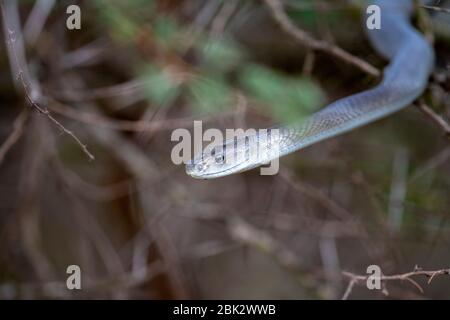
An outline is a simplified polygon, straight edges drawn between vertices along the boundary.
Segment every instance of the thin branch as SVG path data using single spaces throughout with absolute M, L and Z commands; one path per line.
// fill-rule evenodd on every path
M 122 136 L 114 131 L 100 129 L 92 125 L 88 129 L 91 135 L 103 145 L 111 150 L 115 156 L 129 171 L 135 178 L 137 182 L 138 196 L 139 203 L 142 209 L 143 218 L 145 222 L 145 232 L 149 234 L 154 241 L 159 253 L 161 256 L 168 275 L 174 290 L 178 293 L 178 297 L 186 299 L 189 295 L 189 290 L 186 284 L 187 280 L 183 270 L 180 265 L 179 256 L 168 231 L 157 221 L 152 222 L 151 219 L 155 217 L 154 209 L 152 206 L 156 200 L 153 195 L 142 192 L 150 179 L 153 183 L 161 172 L 158 168 L 145 153 L 132 142 Z M 174 190 L 169 180 L 167 190 Z M 159 212 L 164 212 L 164 208 L 159 208 Z
M 39 0 L 36 1 L 30 14 L 25 24 L 24 29 L 24 34 L 28 45 L 34 45 L 38 38 L 52 9 L 55 4 L 55 0 Z
M 300 43 L 311 49 L 324 51 L 330 53 L 336 57 L 357 67 L 367 73 L 375 77 L 381 77 L 381 71 L 364 60 L 351 54 L 339 47 L 323 40 L 319 40 L 310 35 L 310 34 L 294 25 L 287 15 L 283 8 L 283 4 L 278 0 L 263 0 L 269 8 L 275 20 L 285 32 L 291 36 Z M 450 138 L 450 125 L 432 110 L 422 103 L 418 108 L 428 117 L 444 130 L 445 134 Z M 449 11 L 449 9 L 437 8 L 439 7 L 422 6 L 425 8 L 445 12 Z
M 407 281 L 414 285 L 422 294 L 424 289 L 412 278 L 418 276 L 424 276 L 428 277 L 428 284 L 430 284 L 435 277 L 441 275 L 450 275 L 450 269 L 444 269 L 429 271 L 422 270 L 416 266 L 414 271 L 401 274 L 393 275 L 382 275 L 378 278 L 381 282 L 394 281 Z M 346 277 L 350 279 L 349 283 L 341 300 L 346 300 L 351 293 L 353 288 L 356 284 L 365 283 L 369 278 L 374 276 L 372 275 L 359 275 L 349 272 L 345 271 L 341 273 Z
M 298 42 L 312 49 L 319 50 L 327 52 L 344 61 L 357 67 L 366 73 L 372 76 L 377 77 L 381 76 L 381 72 L 369 63 L 362 59 L 353 55 L 339 47 L 326 41 L 316 39 L 305 31 L 295 26 L 284 11 L 282 3 L 278 0 L 263 0 L 269 8 L 275 20 L 286 33 L 290 35 Z
M 194 120 L 198 120 L 198 117 L 192 117 L 192 116 L 180 118 L 148 121 L 144 120 L 130 120 L 114 119 L 103 116 L 99 113 L 87 112 L 71 108 L 53 99 L 49 99 L 49 104 L 48 106 L 52 111 L 70 119 L 87 124 L 92 124 L 101 127 L 113 130 L 136 132 L 140 132 L 147 131 L 151 132 L 178 128 L 192 126 Z M 245 113 L 245 110 L 239 111 L 230 110 L 222 113 L 209 115 L 205 116 L 200 120 L 205 121 L 211 121 L 215 119 L 223 119 L 240 114 Z
M 20 73 L 19 76 L 20 82 L 22 83 L 25 97 L 30 106 L 32 107 L 40 113 L 44 115 L 56 125 L 63 132 L 71 137 L 81 148 L 84 153 L 88 156 L 89 160 L 95 160 L 94 155 L 89 151 L 87 147 L 73 132 L 69 130 L 63 125 L 55 118 L 51 114 L 48 110 L 43 108 L 37 103 L 32 99 L 26 83 L 23 77 L 23 73 Z
M 444 133 L 446 137 L 450 139 L 450 124 L 443 118 L 432 110 L 431 108 L 422 101 L 420 101 L 417 105 L 420 111 L 421 111 L 437 125 Z
M 427 9 L 438 12 L 442 12 L 450 14 L 450 9 L 446 8 L 439 7 L 426 5 L 421 5 L 421 7 Z
M 296 190 L 300 194 L 304 194 L 314 200 L 319 204 L 330 211 L 334 216 L 344 221 L 350 221 L 354 222 L 355 218 L 353 214 L 330 198 L 319 190 L 309 185 L 300 182 L 294 179 L 294 174 L 287 170 L 281 170 L 280 173 L 280 177 Z
M 0 147 L 0 164 L 2 163 L 7 153 L 14 145 L 19 140 L 23 133 L 23 130 L 29 115 L 29 111 L 28 109 L 24 109 L 15 120 L 13 124 L 13 130 L 2 145 Z
M 321 293 L 316 290 L 317 287 L 316 280 L 312 274 L 304 267 L 302 262 L 298 255 L 291 249 L 275 238 L 263 229 L 249 223 L 238 216 L 232 216 L 227 218 L 228 231 L 233 240 L 239 243 L 256 248 L 273 257 L 278 264 L 282 267 L 296 275 L 296 278 L 301 284 L 310 294 L 317 298 L 322 298 Z
M 229 0 L 228 2 L 224 2 L 219 12 L 214 19 L 212 23 L 211 30 L 211 34 L 214 35 L 220 35 L 224 31 L 229 20 L 235 11 L 238 5 L 239 5 L 239 1 L 233 0 Z
M 17 3 L 13 0 L 5 2 L 0 0 L 0 5 L 2 13 L 5 40 L 8 50 L 8 57 L 10 62 L 12 73 L 17 75 L 16 84 L 17 88 L 23 90 L 25 98 L 31 107 L 40 113 L 44 115 L 64 132 L 73 138 L 90 160 L 94 160 L 95 158 L 81 141 L 74 133 L 67 129 L 57 120 L 52 116 L 48 110 L 41 107 L 37 102 L 44 100 L 39 84 L 32 78 L 28 70 L 28 66 L 25 57 L 23 38 L 20 26 L 20 21 L 18 20 Z
M 346 289 L 342 298 L 342 300 L 347 300 L 352 291 L 354 286 L 357 284 L 358 280 L 357 280 L 354 278 L 352 278 L 349 283 Z
M 407 149 L 402 147 L 398 149 L 395 153 L 393 161 L 392 178 L 389 196 L 388 215 L 388 224 L 391 230 L 395 232 L 401 229 L 403 220 L 405 199 L 407 192 L 407 186 L 408 170 L 410 162 L 408 151 Z
M 442 150 L 441 150 L 436 154 L 426 161 L 425 162 L 424 164 L 419 166 L 412 174 L 410 180 L 412 182 L 433 170 L 435 170 L 440 166 L 446 164 L 448 160 L 450 157 L 450 146 L 449 146 Z
M 143 285 L 157 276 L 163 273 L 166 269 L 164 265 L 161 261 L 157 261 L 143 267 L 137 272 L 125 272 L 118 275 L 110 276 L 106 276 L 96 280 L 92 280 L 87 276 L 83 281 L 83 292 L 88 294 L 115 291 L 130 289 Z M 6 283 L 0 284 L 0 299 L 20 299 L 23 293 L 27 293 L 26 297 L 45 293 L 46 297 L 71 299 L 74 295 L 67 287 L 66 281 L 57 280 L 57 281 L 42 282 L 36 283 Z

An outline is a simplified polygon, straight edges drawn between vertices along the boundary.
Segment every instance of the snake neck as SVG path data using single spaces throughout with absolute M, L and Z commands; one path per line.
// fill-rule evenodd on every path
M 351 130 L 391 114 L 407 106 L 423 93 L 425 89 L 434 64 L 434 52 L 430 44 L 409 24 L 409 18 L 413 8 L 412 1 L 406 0 L 391 1 L 385 0 L 374 1 L 382 8 L 382 26 L 380 30 L 368 30 L 367 32 L 372 43 L 378 52 L 390 60 L 390 64 L 384 71 L 383 78 L 379 85 L 374 88 L 339 100 L 329 105 L 310 117 L 288 126 L 279 128 L 280 132 L 280 155 L 284 155 L 325 139 Z

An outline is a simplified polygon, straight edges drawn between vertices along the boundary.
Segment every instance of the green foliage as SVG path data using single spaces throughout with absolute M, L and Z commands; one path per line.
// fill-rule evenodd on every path
M 337 9 L 340 3 L 331 1 L 320 3 L 319 1 L 313 0 L 295 0 L 297 1 L 292 1 L 288 7 L 288 15 L 296 24 L 309 30 L 309 31 L 322 33 L 324 27 L 328 28 L 334 35 L 335 32 L 342 33 L 354 26 L 355 19 L 360 19 L 360 13 L 362 9 L 357 8 L 358 3 L 354 1 L 353 5 L 346 6 L 344 11 Z M 363 6 L 364 2 L 358 5 Z M 349 19 L 353 21 L 349 23 Z
M 143 80 L 145 84 L 144 91 L 149 100 L 153 102 L 158 104 L 162 104 L 172 99 L 177 96 L 180 90 L 180 87 L 167 71 L 158 68 L 151 65 L 147 67 L 141 76 L 141 80 Z
M 203 77 L 202 78 L 196 79 L 189 84 L 189 89 L 192 106 L 201 113 L 214 113 L 229 108 L 232 102 L 232 97 L 230 88 L 223 80 L 211 78 Z
M 199 46 L 200 54 L 202 60 L 206 68 L 209 68 L 221 72 L 225 72 L 230 70 L 241 62 L 241 60 L 243 53 L 240 47 L 234 42 L 229 39 L 217 38 L 209 38 L 206 40 L 201 42 Z
M 431 211 L 435 211 L 439 212 L 439 208 L 445 207 L 448 199 L 448 185 L 446 185 L 445 179 L 435 172 L 431 171 L 418 179 L 411 184 L 408 190 L 408 200 L 412 202 L 416 207 L 427 208 Z
M 119 9 L 115 6 L 109 6 L 103 1 L 95 1 L 98 9 L 101 22 L 105 24 L 110 30 L 112 36 L 123 40 L 131 38 L 134 36 L 137 30 L 137 26 Z
M 320 88 L 308 78 L 291 77 L 281 74 L 262 66 L 256 65 L 252 65 L 245 68 L 241 74 L 240 79 L 244 87 L 249 93 L 262 103 L 268 107 L 274 117 L 280 120 L 288 122 L 301 117 L 312 112 L 320 107 L 324 100 L 324 96 Z
M 142 22 L 143 18 L 148 18 L 155 10 L 156 1 L 152 0 L 135 0 L 131 1 L 113 0 L 95 0 L 91 3 L 99 10 L 106 11 L 115 9 L 120 12 L 125 16 L 131 19 L 139 19 L 135 22 Z
M 305 26 L 312 27 L 316 24 L 318 17 L 316 9 L 314 2 L 316 0 L 298 0 L 293 2 L 292 3 L 291 9 L 289 12 L 290 17 L 297 22 L 301 22 L 301 24 Z
M 117 38 L 123 41 L 134 37 L 138 30 L 140 25 L 149 19 L 154 9 L 155 3 L 154 1 L 137 0 L 131 1 L 103 0 L 96 0 L 92 2 L 97 9 L 100 22 L 106 25 L 110 31 L 112 36 Z
M 180 31 L 178 26 L 174 20 L 167 16 L 161 16 L 163 17 L 158 17 L 155 21 L 153 25 L 153 29 L 157 38 L 164 43 L 168 44 L 172 42 Z

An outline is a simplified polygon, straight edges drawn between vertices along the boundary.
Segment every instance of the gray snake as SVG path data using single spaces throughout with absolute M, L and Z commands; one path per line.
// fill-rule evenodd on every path
M 410 17 L 413 11 L 413 4 L 411 0 L 378 0 L 371 3 L 381 7 L 381 29 L 367 30 L 368 37 L 372 45 L 378 53 L 390 61 L 389 65 L 384 69 L 383 78 L 376 87 L 338 100 L 305 119 L 292 124 L 278 127 L 277 134 L 271 134 L 272 129 L 268 129 L 268 134 L 263 136 L 257 133 L 238 140 L 234 139 L 225 141 L 220 148 L 216 147 L 207 148 L 193 158 L 186 166 L 186 173 L 195 178 L 208 179 L 220 177 L 248 170 L 262 165 L 272 160 L 328 138 L 333 137 L 391 114 L 409 105 L 422 94 L 427 85 L 429 77 L 434 65 L 434 50 L 428 42 L 410 23 Z

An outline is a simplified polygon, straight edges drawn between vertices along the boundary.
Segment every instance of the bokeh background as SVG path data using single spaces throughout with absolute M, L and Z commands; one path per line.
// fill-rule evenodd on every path
M 380 80 L 326 52 L 308 49 L 281 28 L 266 2 L 253 0 L 172 0 L 10 1 L 4 9 L 16 27 L 15 34 L 1 33 L 0 49 L 0 299 L 77 299 L 82 298 L 133 299 L 341 299 L 349 282 L 343 271 L 364 275 L 368 265 L 378 264 L 385 274 L 401 274 L 419 268 L 434 270 L 450 268 L 450 197 L 450 145 L 442 127 L 413 105 L 390 117 L 282 158 L 280 174 L 260 177 L 258 170 L 210 181 L 193 179 L 171 161 L 171 132 L 177 128 L 192 129 L 194 120 L 203 120 L 203 128 L 261 128 L 310 114 L 332 101 L 375 85 Z M 363 32 L 361 1 L 279 0 L 292 23 L 315 37 L 336 45 L 382 70 L 387 63 L 373 51 Z M 445 122 L 450 119 L 450 38 L 445 23 L 450 14 L 441 13 L 437 23 L 428 25 L 428 33 L 434 35 L 438 62 L 423 101 Z M 355 285 L 348 299 L 446 299 L 450 297 L 450 276 L 436 276 L 429 285 L 427 277 L 414 277 L 424 292 L 408 281 L 388 281 L 383 292 Z M 51 114 L 41 114 L 28 101 L 22 76 L 28 76 L 41 91 L 38 106 Z M 67 265 L 78 264 L 82 272 L 82 290 L 66 290 Z M 7 50 L 23 42 L 28 71 L 15 69 Z M 66 29 L 66 7 L 76 3 L 81 9 L 81 30 Z M 76 140 L 50 119 L 49 115 L 84 143 L 96 159 L 91 161 Z M 419 9 L 424 20 L 434 11 Z

